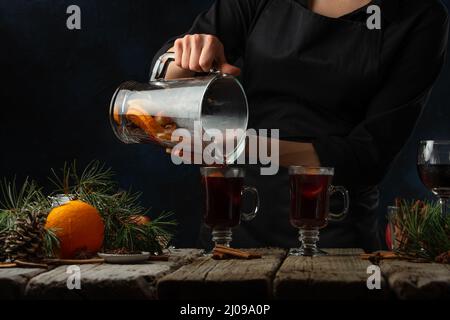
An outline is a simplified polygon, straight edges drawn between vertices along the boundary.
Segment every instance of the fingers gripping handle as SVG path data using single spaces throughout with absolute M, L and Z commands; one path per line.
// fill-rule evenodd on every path
M 167 72 L 168 67 L 171 62 L 175 61 L 175 53 L 173 52 L 168 52 L 160 56 L 156 62 L 151 74 L 150 81 L 150 82 L 155 81 L 159 81 L 164 80 L 165 77 Z M 222 74 L 216 66 L 213 66 L 210 70 L 209 74 Z

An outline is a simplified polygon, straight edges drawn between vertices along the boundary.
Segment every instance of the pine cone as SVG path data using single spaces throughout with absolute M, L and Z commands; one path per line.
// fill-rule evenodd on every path
M 5 250 L 4 251 L 7 257 L 12 260 L 37 260 L 44 257 L 44 240 L 45 230 L 44 225 L 45 219 L 45 215 L 39 212 L 27 212 L 27 217 L 21 217 L 16 220 L 14 228 L 7 233 L 4 245 Z

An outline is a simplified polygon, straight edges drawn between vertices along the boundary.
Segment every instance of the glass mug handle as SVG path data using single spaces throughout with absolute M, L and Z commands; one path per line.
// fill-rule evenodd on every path
M 344 207 L 341 213 L 337 214 L 329 212 L 329 220 L 334 221 L 342 221 L 347 215 L 349 208 L 349 194 L 346 188 L 345 188 L 341 186 L 331 186 L 330 189 L 330 195 L 332 195 L 336 193 L 340 193 L 343 196 L 344 200 Z
M 253 220 L 256 216 L 260 205 L 259 194 L 256 188 L 252 187 L 244 186 L 242 191 L 241 193 L 242 197 L 245 193 L 249 193 L 253 194 L 254 198 L 254 207 L 255 209 L 251 212 L 249 213 L 241 212 L 241 217 L 242 221 L 249 221 Z

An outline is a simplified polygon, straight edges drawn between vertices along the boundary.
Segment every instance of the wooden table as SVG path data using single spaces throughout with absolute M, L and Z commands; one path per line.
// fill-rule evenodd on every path
M 68 290 L 67 285 L 67 266 L 60 266 L 50 270 L 20 268 L 0 269 L 0 299 L 124 299 L 178 299 L 201 300 L 230 299 L 281 299 L 285 300 L 302 299 L 414 299 L 422 298 L 433 299 L 450 299 L 450 266 L 431 263 L 415 263 L 397 260 L 385 260 L 379 264 L 381 289 L 368 290 L 367 284 L 369 261 L 360 259 L 359 254 L 363 251 L 358 249 L 328 249 L 329 255 L 315 258 L 287 256 L 287 250 L 272 248 L 252 250 L 262 254 L 264 258 L 253 260 L 230 260 L 218 261 L 202 255 L 200 249 L 175 249 L 168 262 L 153 262 L 137 265 L 81 265 L 81 290 Z

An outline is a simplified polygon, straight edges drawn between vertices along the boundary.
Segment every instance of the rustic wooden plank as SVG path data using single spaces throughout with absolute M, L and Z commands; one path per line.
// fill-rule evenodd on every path
M 262 254 L 262 259 L 246 260 L 214 260 L 209 256 L 200 258 L 192 263 L 183 267 L 159 280 L 157 288 L 159 299 L 186 299 L 193 300 L 230 299 L 248 299 L 269 298 L 272 294 L 272 281 L 275 274 L 286 254 L 286 251 L 282 249 L 254 249 L 250 250 Z
M 27 286 L 25 294 L 27 298 L 62 299 L 86 299 L 90 300 L 103 299 L 155 299 L 156 295 L 156 282 L 159 278 L 172 271 L 194 260 L 201 255 L 201 251 L 194 249 L 177 249 L 172 251 L 169 261 L 148 262 L 143 264 L 131 265 L 113 265 L 109 264 L 93 265 L 83 265 L 79 266 L 81 270 L 81 290 L 69 290 L 67 287 L 67 280 L 69 275 L 66 272 L 68 266 L 60 266 L 49 272 L 41 274 L 31 279 Z
M 416 263 L 399 260 L 385 260 L 380 263 L 381 270 L 391 289 L 395 294 L 398 299 L 450 299 L 450 265 L 446 265 L 433 263 Z
M 371 263 L 360 258 L 359 256 L 363 251 L 359 249 L 324 249 L 329 255 L 318 257 L 308 257 L 288 256 L 278 271 L 274 281 L 274 296 L 278 299 L 309 299 L 313 300 L 318 299 L 356 299 L 383 298 L 387 297 L 387 286 L 382 278 L 381 283 L 381 290 L 369 290 L 367 287 L 367 280 L 369 276 L 367 273 L 367 268 Z
M 31 278 L 39 274 L 47 271 L 47 269 L 25 268 L 7 268 L 5 269 L 0 269 L 0 300 L 9 300 L 20 299 L 23 295 L 23 293 L 28 282 Z

